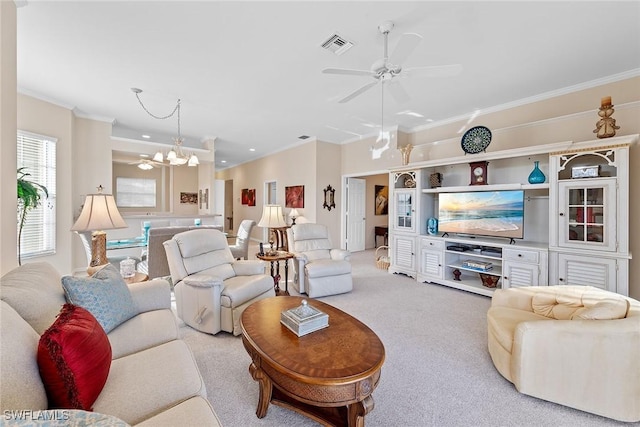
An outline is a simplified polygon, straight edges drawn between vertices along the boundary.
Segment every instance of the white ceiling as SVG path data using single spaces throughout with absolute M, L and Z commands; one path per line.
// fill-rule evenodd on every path
M 18 10 L 18 91 L 73 108 L 79 115 L 114 121 L 114 135 L 139 139 L 142 132 L 151 135 L 153 141 L 166 143 L 177 130 L 176 119 L 154 120 L 142 110 L 130 88 L 141 87 L 144 104 L 156 115 L 169 114 L 179 97 L 182 101 L 182 132 L 188 146 L 202 147 L 202 139 L 216 137 L 216 168 L 230 167 L 304 142 L 297 138 L 304 134 L 326 142 L 343 143 L 378 133 L 381 122 L 381 94 L 379 85 L 345 104 L 336 101 L 370 81 L 371 77 L 321 74 L 325 67 L 367 69 L 382 56 L 382 37 L 376 26 L 389 19 L 396 24 L 388 39 L 390 52 L 404 32 L 419 33 L 424 39 L 402 66 L 461 64 L 464 70 L 456 77 L 401 76 L 401 82 L 412 99 L 400 105 L 385 92 L 384 126 L 397 126 L 409 132 L 447 119 L 619 74 L 637 74 L 640 69 L 640 1 L 548 2 L 511 2 L 279 1 L 237 2 L 119 1 L 30 1 Z M 319 46 L 335 31 L 356 45 L 339 57 Z

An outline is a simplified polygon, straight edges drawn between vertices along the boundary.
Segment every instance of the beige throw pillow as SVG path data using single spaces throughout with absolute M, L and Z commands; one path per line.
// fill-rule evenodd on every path
M 629 307 L 629 302 L 624 299 L 610 299 L 601 301 L 590 307 L 584 307 L 579 309 L 571 316 L 571 320 L 608 320 L 621 319 L 626 317 Z

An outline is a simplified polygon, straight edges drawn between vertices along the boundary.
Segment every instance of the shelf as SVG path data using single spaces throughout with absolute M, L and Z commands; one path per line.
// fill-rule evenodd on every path
M 535 184 L 526 184 L 514 183 L 512 184 L 502 184 L 458 186 L 442 187 L 423 189 L 422 192 L 426 194 L 458 192 L 488 191 L 513 190 L 523 189 L 521 190 L 526 190 L 549 189 L 549 183 Z
M 489 275 L 498 276 L 502 276 L 502 270 L 501 266 L 495 266 L 490 270 L 486 271 L 482 271 L 466 267 L 463 267 L 462 264 L 454 263 L 452 264 L 447 264 L 447 267 L 453 268 L 466 271 L 472 273 L 481 273 Z
M 497 255 L 487 255 L 480 252 L 468 251 L 460 251 L 446 250 L 445 252 L 462 256 L 464 255 L 477 258 L 480 258 L 496 260 L 502 260 L 502 257 Z

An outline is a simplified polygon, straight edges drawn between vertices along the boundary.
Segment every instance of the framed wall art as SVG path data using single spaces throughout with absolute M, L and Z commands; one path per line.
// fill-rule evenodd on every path
M 248 205 L 249 199 L 249 193 L 248 195 L 249 189 L 242 189 L 241 192 L 241 201 L 242 205 Z
M 248 192 L 248 196 L 247 205 L 250 206 L 255 206 L 256 204 L 256 190 L 254 189 L 249 189 Z
M 180 194 L 180 203 L 183 204 L 197 204 L 198 202 L 198 193 L 182 192 Z
M 375 192 L 374 196 L 375 204 L 375 215 L 388 215 L 388 197 L 389 193 L 388 186 L 379 185 L 375 185 Z
M 293 186 L 285 187 L 285 207 L 290 208 L 304 208 L 304 188 L 303 184 L 298 186 Z
M 324 190 L 324 199 L 323 208 L 325 208 L 330 211 L 333 208 L 335 208 L 335 189 L 333 189 L 331 185 L 328 185 Z

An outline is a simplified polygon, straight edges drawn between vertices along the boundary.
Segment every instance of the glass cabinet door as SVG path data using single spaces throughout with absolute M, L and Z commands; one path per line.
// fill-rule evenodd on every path
M 415 229 L 414 212 L 414 190 L 395 190 L 395 214 L 394 225 L 396 229 L 408 231 L 412 231 Z
M 560 245 L 567 247 L 600 247 L 604 250 L 615 250 L 615 230 L 614 217 L 616 197 L 615 180 L 611 179 L 601 179 L 597 180 L 571 181 L 560 183 L 560 216 L 559 220 L 560 228 Z

